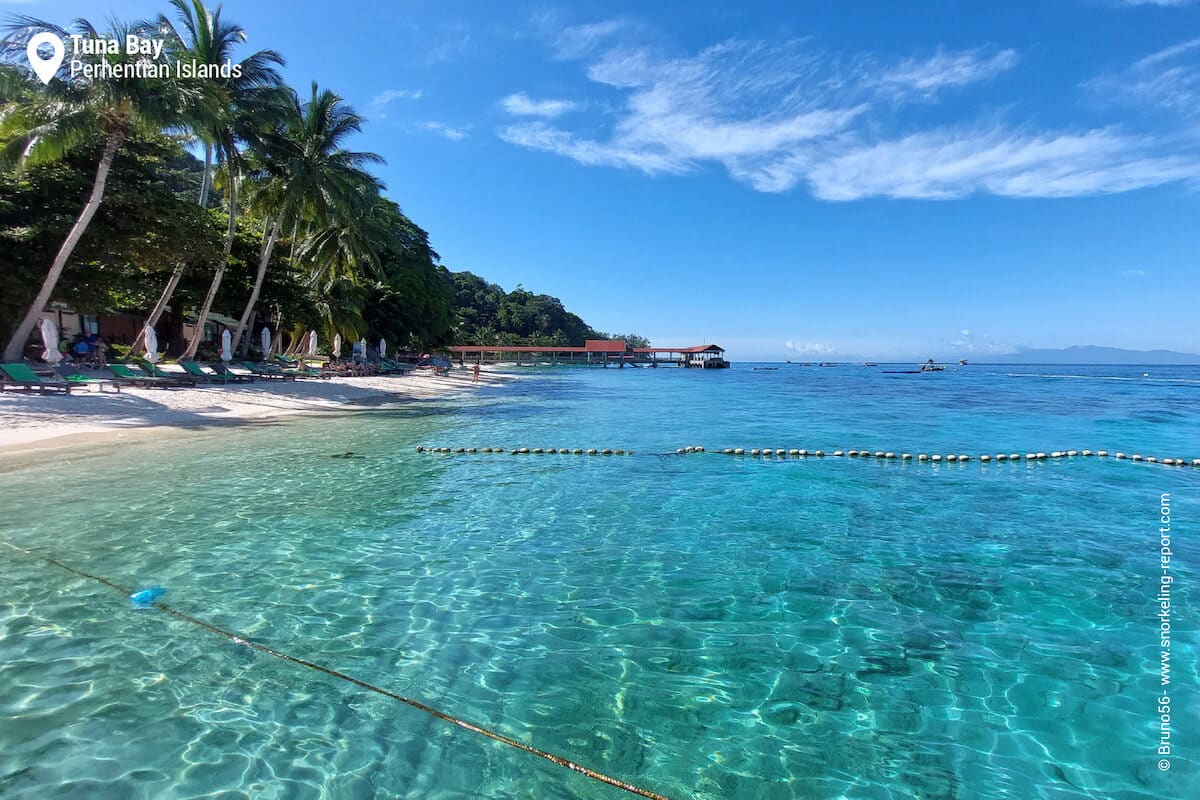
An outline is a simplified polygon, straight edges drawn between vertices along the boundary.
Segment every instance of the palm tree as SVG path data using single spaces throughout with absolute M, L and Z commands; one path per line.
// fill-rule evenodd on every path
M 186 355 L 193 355 L 223 276 L 236 231 L 238 174 L 239 156 L 236 145 L 279 109 L 278 88 L 282 82 L 277 70 L 285 61 L 275 50 L 259 50 L 238 62 L 240 74 L 229 78 L 215 77 L 199 82 L 209 101 L 198 106 L 189 122 L 191 130 L 205 145 L 205 159 L 199 198 L 200 205 L 206 206 L 213 183 L 213 156 L 223 163 L 230 175 L 226 194 L 230 217 L 222 261 L 215 273 Z M 176 11 L 179 28 L 165 15 L 159 15 L 156 30 L 168 43 L 168 51 L 173 59 L 219 66 L 232 61 L 235 48 L 246 40 L 246 31 L 235 23 L 223 20 L 221 7 L 209 12 L 200 0 L 170 0 Z M 185 263 L 179 262 L 146 322 L 154 326 L 166 307 L 185 269 Z
M 286 115 L 277 128 L 262 135 L 258 163 L 248 187 L 252 203 L 267 219 L 256 279 L 233 339 L 233 349 L 238 348 L 261 289 L 272 253 L 282 229 L 291 227 L 293 246 L 297 244 L 302 228 L 314 228 L 323 232 L 333 228 L 354 228 L 382 188 L 382 184 L 364 169 L 368 164 L 383 163 L 377 154 L 344 150 L 341 145 L 352 135 L 360 131 L 364 120 L 336 94 L 329 90 L 320 90 L 314 81 L 309 100 L 302 102 L 296 92 L 291 92 Z
M 103 142 L 91 192 L 51 263 L 39 291 L 2 352 L 6 362 L 20 358 L 29 336 L 50 299 L 72 254 L 102 202 L 109 172 L 120 146 L 139 128 L 154 129 L 177 128 L 198 99 L 188 83 L 155 76 L 147 77 L 133 66 L 147 57 L 122 55 L 76 56 L 80 59 L 123 65 L 132 76 L 95 78 L 72 77 L 67 69 L 61 67 L 57 76 L 43 89 L 29 76 L 26 96 L 7 102 L 0 116 L 3 166 L 21 166 L 59 159 L 67 152 L 98 137 Z M 72 32 L 32 17 L 14 17 L 7 36 L 0 44 L 0 54 L 15 61 L 22 56 L 30 39 L 40 32 L 50 32 L 65 40 Z M 112 20 L 108 33 L 103 38 L 92 23 L 80 18 L 73 27 L 75 33 L 90 38 L 123 39 L 141 28 Z

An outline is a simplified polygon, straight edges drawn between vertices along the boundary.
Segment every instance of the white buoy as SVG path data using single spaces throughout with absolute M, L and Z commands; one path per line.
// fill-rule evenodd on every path
M 897 455 L 893 452 L 885 452 L 884 454 L 884 458 L 889 459 L 895 459 Z
M 1145 458 L 1145 461 L 1149 463 L 1157 463 L 1158 461 L 1157 457 L 1150 456 Z
M 467 448 L 467 453 L 473 454 L 477 453 L 477 448 L 473 447 L 469 447 L 471 448 Z
M 733 451 L 735 455 L 743 455 L 746 451 L 742 448 L 737 448 Z
M 1143 461 L 1143 457 L 1139 454 L 1134 454 L 1131 456 L 1131 460 L 1136 461 Z
M 760 455 L 760 451 L 756 448 L 752 448 L 749 454 L 752 456 L 756 456 Z
M 850 457 L 857 457 L 858 455 L 858 451 L 856 450 L 849 450 L 847 454 Z
M 844 451 L 838 450 L 833 452 L 833 456 L 837 457 L 841 457 L 844 455 Z
M 928 460 L 928 455 L 923 453 L 921 453 L 920 455 L 919 453 L 917 460 L 922 462 Z
M 980 461 L 985 463 L 991 461 L 991 457 L 986 454 L 984 454 L 980 456 Z
M 1114 457 L 1115 458 L 1119 460 L 1123 460 L 1126 459 L 1126 454 L 1122 452 L 1117 452 Z
M 999 461 L 1003 461 L 1007 460 L 1008 456 L 1009 455 L 1002 453 L 1000 453 L 996 455 L 996 460 Z
M 913 460 L 912 459 L 912 454 L 908 453 L 902 453 L 901 455 L 901 459 L 907 461 Z
M 1079 455 L 1078 451 L 1074 450 L 1070 450 L 1066 452 L 1069 457 L 1075 457 Z
M 1093 451 L 1085 449 L 1085 450 L 1081 451 L 1081 455 L 1085 457 L 1089 457 L 1093 455 Z
M 939 462 L 942 460 L 942 456 L 939 454 L 934 454 L 930 457 L 933 462 Z
M 1200 467 L 1200 458 L 1195 458 L 1197 459 L 1192 459 L 1192 463 L 1191 461 L 1193 467 Z
M 1020 460 L 1022 456 L 1018 453 L 1010 453 L 1009 456 L 1010 460 Z
M 1039 460 L 1046 459 L 1048 455 L 1044 452 L 1038 452 L 1036 456 Z
M 1162 459 L 1162 464 L 1167 465 L 1173 465 L 1175 464 L 1175 460 L 1171 458 L 1166 458 Z
M 823 457 L 827 454 L 822 450 L 817 450 L 815 451 L 814 451 L 813 455 L 817 457 Z
M 594 448 L 589 448 L 587 451 L 587 455 L 592 456 L 597 455 L 598 451 Z

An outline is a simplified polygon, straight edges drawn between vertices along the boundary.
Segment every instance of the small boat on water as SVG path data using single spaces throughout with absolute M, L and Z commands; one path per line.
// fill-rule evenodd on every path
M 936 364 L 931 358 L 917 369 L 903 370 L 883 370 L 881 374 L 919 374 L 935 372 L 941 372 L 945 371 L 945 366 Z
M 837 365 L 836 363 L 830 362 L 822 362 L 818 365 L 821 367 L 836 367 Z
M 968 365 L 968 360 L 966 359 L 960 359 L 959 364 L 960 366 L 964 366 Z
M 862 366 L 867 367 L 874 367 L 878 366 L 878 364 L 874 362 L 863 362 Z

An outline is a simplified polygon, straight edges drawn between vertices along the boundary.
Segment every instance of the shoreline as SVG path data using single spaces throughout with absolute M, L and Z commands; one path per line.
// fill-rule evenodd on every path
M 0 463 L 27 462 L 79 447 L 93 448 L 154 437 L 199 434 L 222 428 L 235 428 L 304 417 L 339 417 L 360 410 L 398 407 L 418 402 L 468 399 L 479 389 L 511 383 L 521 377 L 484 366 L 478 384 L 472 382 L 470 368 L 454 368 L 447 377 L 419 374 L 355 377 L 338 377 L 320 381 L 268 382 L 161 389 L 122 388 L 121 393 L 82 390 L 70 396 L 15 392 L 0 393 Z

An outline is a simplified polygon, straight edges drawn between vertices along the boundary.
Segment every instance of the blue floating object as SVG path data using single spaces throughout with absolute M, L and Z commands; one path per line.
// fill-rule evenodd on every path
M 130 595 L 131 606 L 136 609 L 153 607 L 154 601 L 166 593 L 166 589 L 160 586 L 153 586 L 140 589 Z

